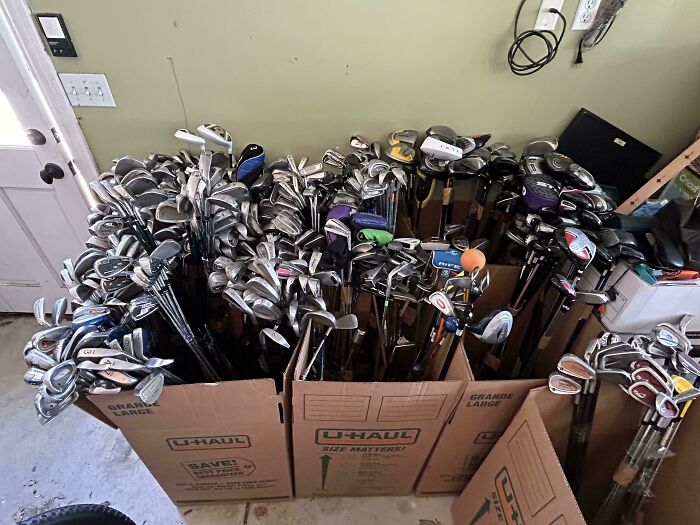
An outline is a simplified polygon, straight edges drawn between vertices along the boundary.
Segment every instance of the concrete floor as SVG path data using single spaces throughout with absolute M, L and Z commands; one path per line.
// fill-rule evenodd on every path
M 128 515 L 139 525 L 302 524 L 365 525 L 393 523 L 423 525 L 451 525 L 450 508 L 453 498 L 427 498 L 403 497 L 298 499 L 290 502 L 234 505 L 211 505 L 195 507 L 175 507 L 170 501 L 119 432 L 105 426 L 75 407 L 70 408 L 45 427 L 38 425 L 33 406 L 34 390 L 23 383 L 22 376 L 26 368 L 22 358 L 22 347 L 38 328 L 32 316 L 0 317 L 0 450 L 4 455 L 0 477 L 0 523 L 14 523 L 49 509 L 75 503 L 107 503 Z

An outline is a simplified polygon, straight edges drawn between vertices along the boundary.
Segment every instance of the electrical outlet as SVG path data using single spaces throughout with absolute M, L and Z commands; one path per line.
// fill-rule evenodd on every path
M 591 27 L 593 23 L 602 0 L 580 0 L 572 26 L 572 31 L 578 31 L 587 30 Z
M 62 84 L 72 106 L 77 107 L 117 107 L 113 97 L 106 78 L 105 74 L 83 74 L 61 73 L 59 76 Z
M 541 4 L 535 24 L 534 29 L 539 31 L 546 30 L 553 31 L 556 27 L 559 17 L 557 14 L 549 12 L 549 9 L 553 8 L 561 11 L 563 6 L 564 0 L 542 0 Z

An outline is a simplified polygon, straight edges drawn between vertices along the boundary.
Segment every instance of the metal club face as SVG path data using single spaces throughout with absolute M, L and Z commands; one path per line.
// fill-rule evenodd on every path
M 444 315 L 447 317 L 455 317 L 455 311 L 452 302 L 444 292 L 438 291 L 433 293 L 428 297 L 428 301 Z
M 151 373 L 140 381 L 139 381 L 134 390 L 135 394 L 143 403 L 151 405 L 157 401 L 161 395 L 164 388 L 165 378 L 163 373 L 157 371 Z
M 678 416 L 680 412 L 679 407 L 671 397 L 663 393 L 656 396 L 654 406 L 660 417 L 667 419 L 672 419 Z
M 656 408 L 656 400 L 660 393 L 649 384 L 643 381 L 636 381 L 627 388 L 627 392 L 637 401 L 646 406 L 652 408 Z
M 273 342 L 278 345 L 284 348 L 289 349 L 290 345 L 288 341 L 278 332 L 270 328 L 265 328 L 261 330 L 261 335 L 268 338 Z
M 665 393 L 668 395 L 673 395 L 673 387 L 672 382 L 666 383 L 664 380 L 654 369 L 646 367 L 642 367 L 634 370 L 630 373 L 630 377 L 634 382 L 643 381 L 651 385 L 660 392 Z
M 317 311 L 312 311 L 305 314 L 301 322 L 302 326 L 306 326 L 306 322 L 314 322 L 322 326 L 334 328 L 336 325 L 336 320 L 335 316 L 331 313 L 326 311 L 320 310 L 315 310 Z
M 576 378 L 584 380 L 592 380 L 595 376 L 595 370 L 587 363 L 584 360 L 573 354 L 564 354 L 557 364 L 557 369 L 562 373 L 564 373 Z
M 358 328 L 358 320 L 355 314 L 348 314 L 337 319 L 334 328 L 338 330 L 354 330 Z
M 33 308 L 34 315 L 37 322 L 40 326 L 50 327 L 51 323 L 46 320 L 44 308 L 45 300 L 43 296 L 35 301 Z
M 55 301 L 52 310 L 52 322 L 53 326 L 59 326 L 63 320 L 67 310 L 68 303 L 66 298 L 62 297 Z
M 580 393 L 582 389 L 582 385 L 574 379 L 560 373 L 552 372 L 548 378 L 548 387 L 551 392 L 558 395 L 575 395 Z

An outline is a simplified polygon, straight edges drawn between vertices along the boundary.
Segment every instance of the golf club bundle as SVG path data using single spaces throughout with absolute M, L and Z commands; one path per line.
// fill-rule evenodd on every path
M 564 469 L 574 494 L 579 493 L 585 465 L 587 446 L 601 382 L 617 385 L 633 399 L 648 408 L 636 434 L 615 474 L 607 497 L 592 522 L 599 525 L 617 523 L 637 523 L 645 502 L 652 496 L 651 486 L 663 460 L 671 455 L 670 447 L 674 436 L 693 399 L 700 396 L 698 385 L 700 366 L 695 358 L 690 357 L 691 344 L 684 332 L 693 316 L 685 316 L 678 327 L 667 323 L 658 324 L 649 334 L 631 336 L 606 332 L 589 343 L 583 359 L 571 354 L 564 354 L 557 365 L 557 371 L 550 374 L 548 382 L 550 391 L 556 394 L 575 396 L 572 422 Z
M 204 124 L 194 134 L 181 128 L 174 137 L 200 149 L 198 157 L 183 149 L 176 155 L 154 154 L 144 161 L 129 156 L 116 159 L 111 170 L 89 184 L 97 201 L 87 219 L 90 235 L 83 253 L 64 261 L 61 276 L 70 293 L 73 314 L 69 325 L 64 319 L 69 302 L 59 298 L 50 321 L 45 318 L 43 297 L 34 305 L 35 317 L 42 328 L 25 347 L 26 382 L 38 388 L 35 405 L 44 424 L 76 400 L 79 394 L 109 394 L 132 388 L 143 403 L 154 403 L 165 385 L 273 376 L 278 384 L 304 329 L 314 331 L 302 380 L 397 380 L 442 379 L 464 329 L 493 344 L 504 340 L 510 332 L 513 317 L 502 308 L 476 320 L 472 303 L 488 288 L 489 276 L 482 251 L 489 243 L 481 238 L 468 242 L 464 226 L 441 219 L 440 236 L 421 240 L 414 237 L 405 218 L 415 209 L 417 132 L 406 130 L 391 133 L 385 147 L 353 135 L 347 155 L 330 148 L 317 163 L 288 156 L 265 166 L 263 148 L 252 143 L 235 159 L 231 135 L 218 125 Z M 226 317 L 226 303 L 241 311 L 242 331 L 235 337 L 215 325 Z M 424 158 L 441 156 L 443 127 L 435 126 L 426 133 Z M 457 138 L 460 150 L 451 153 L 455 161 L 468 157 L 489 137 Z M 425 330 L 420 320 L 434 309 L 433 322 Z

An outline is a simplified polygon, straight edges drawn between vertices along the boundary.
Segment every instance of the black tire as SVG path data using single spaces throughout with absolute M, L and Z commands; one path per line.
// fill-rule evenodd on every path
M 17 525 L 135 525 L 135 523 L 124 514 L 113 508 L 101 505 L 93 504 L 77 504 L 63 507 L 51 510 L 21 522 Z

